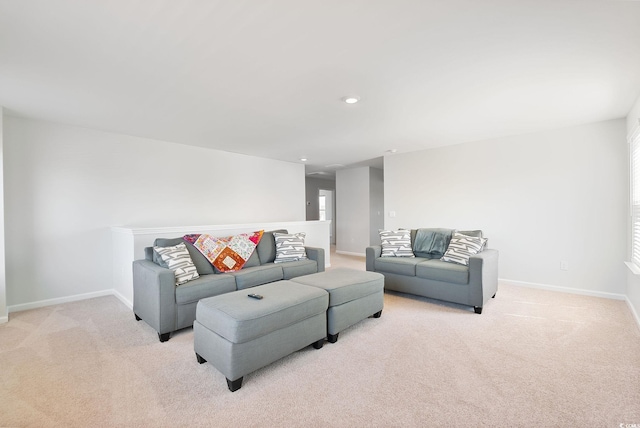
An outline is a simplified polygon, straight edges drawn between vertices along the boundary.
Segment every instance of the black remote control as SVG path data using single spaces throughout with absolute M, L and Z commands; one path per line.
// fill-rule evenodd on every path
M 248 298 L 249 297 L 260 300 L 261 299 L 264 297 L 262 295 L 254 294 L 248 294 Z

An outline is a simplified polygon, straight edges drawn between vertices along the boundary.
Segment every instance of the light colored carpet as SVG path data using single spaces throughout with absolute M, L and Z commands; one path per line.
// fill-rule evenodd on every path
M 10 314 L 10 322 L 0 326 L 0 427 L 151 427 L 202 426 L 227 427 L 319 426 L 552 427 L 617 427 L 622 424 L 640 424 L 640 332 L 625 302 L 502 285 L 496 296 L 479 316 L 470 309 L 387 292 L 382 318 L 368 319 L 341 333 L 338 342 L 315 351 L 311 346 L 245 377 L 243 387 L 233 394 L 227 388 L 224 377 L 209 364 L 198 365 L 193 350 L 193 329 L 181 330 L 165 343 L 160 343 L 155 332 L 143 322 L 136 322 L 131 311 L 114 297 L 104 297 Z

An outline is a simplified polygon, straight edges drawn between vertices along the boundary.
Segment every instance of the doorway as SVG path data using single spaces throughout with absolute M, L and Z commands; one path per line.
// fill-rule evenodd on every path
M 331 221 L 330 230 L 330 244 L 333 245 L 335 244 L 335 191 L 323 189 L 319 189 L 318 195 L 318 219 Z

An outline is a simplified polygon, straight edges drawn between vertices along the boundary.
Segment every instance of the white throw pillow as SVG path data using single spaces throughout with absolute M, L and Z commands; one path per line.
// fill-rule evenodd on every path
M 471 237 L 460 233 L 454 233 L 448 247 L 446 252 L 440 260 L 448 262 L 451 262 L 467 266 L 471 256 L 479 253 L 483 248 L 487 240 L 486 238 Z
M 276 257 L 273 263 L 279 263 L 302 260 L 306 260 L 307 258 L 304 242 L 306 235 L 303 231 L 299 233 L 290 234 L 278 233 L 273 233 L 276 247 Z
M 379 232 L 382 248 L 381 257 L 415 257 L 411 245 L 411 241 L 410 230 L 385 231 L 381 230 Z
M 176 286 L 181 285 L 191 280 L 199 278 L 199 275 L 195 266 L 184 243 L 179 244 L 171 247 L 161 247 L 153 246 L 154 250 L 158 253 L 169 269 L 175 272 Z

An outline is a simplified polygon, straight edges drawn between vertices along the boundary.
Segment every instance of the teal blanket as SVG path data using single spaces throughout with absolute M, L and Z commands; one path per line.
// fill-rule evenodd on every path
M 414 254 L 418 257 L 435 258 L 439 258 L 446 252 L 453 233 L 453 229 L 433 228 L 425 228 L 417 230 L 413 245 Z

